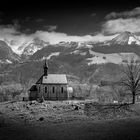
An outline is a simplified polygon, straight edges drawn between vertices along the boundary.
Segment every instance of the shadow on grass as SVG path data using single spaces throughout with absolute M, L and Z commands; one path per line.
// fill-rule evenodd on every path
M 24 126 L 15 124 L 13 125 L 9 124 L 0 128 L 0 140 L 12 140 L 10 139 L 17 140 L 79 140 L 119 140 L 123 139 L 128 140 L 139 140 L 140 136 L 140 119 L 135 118 L 133 119 L 117 120 L 103 121 L 95 121 L 79 122 L 81 123 L 75 122 L 67 124 L 60 124 L 47 126 L 47 125 L 43 127 L 39 126 L 34 127 L 32 126 Z

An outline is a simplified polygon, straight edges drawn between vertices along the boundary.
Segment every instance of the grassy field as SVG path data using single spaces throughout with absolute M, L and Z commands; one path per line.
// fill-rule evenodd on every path
M 126 115 L 125 117 L 110 119 L 104 120 L 106 119 L 100 119 L 90 116 L 90 117 L 85 115 L 83 110 L 84 108 L 84 102 L 80 102 L 74 101 L 76 102 L 47 102 L 40 104 L 36 102 L 30 102 L 0 103 L 0 140 L 12 140 L 10 139 L 19 140 L 76 140 L 121 140 L 119 139 L 128 140 L 140 140 L 140 115 L 139 117 L 140 109 L 140 105 L 138 104 L 131 106 L 132 110 L 137 111 L 138 115 L 128 116 Z M 133 114 L 133 112 L 130 113 Z M 78 105 L 78 110 L 77 108 Z

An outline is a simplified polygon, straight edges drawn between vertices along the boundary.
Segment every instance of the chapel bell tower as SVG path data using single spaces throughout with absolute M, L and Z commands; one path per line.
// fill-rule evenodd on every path
M 47 76 L 48 74 L 48 65 L 46 59 L 45 61 L 43 69 L 44 67 L 44 76 Z

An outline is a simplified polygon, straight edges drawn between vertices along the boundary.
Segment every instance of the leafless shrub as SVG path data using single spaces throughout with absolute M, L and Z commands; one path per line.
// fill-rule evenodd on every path
M 134 104 L 136 99 L 136 95 L 138 95 L 140 90 L 140 63 L 137 62 L 132 58 L 130 62 L 127 62 L 124 66 L 123 64 L 123 68 L 122 71 L 124 75 L 121 80 L 121 85 L 124 86 L 126 91 L 132 95 L 132 104 Z

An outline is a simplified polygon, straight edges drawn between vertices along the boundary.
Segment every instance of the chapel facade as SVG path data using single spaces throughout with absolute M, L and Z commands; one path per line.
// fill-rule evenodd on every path
M 44 73 L 39 79 L 36 83 L 36 84 L 31 87 L 29 91 L 29 100 L 37 100 L 39 98 L 43 98 L 45 100 L 67 100 L 69 96 L 68 93 L 68 83 L 67 78 L 65 74 L 48 74 L 48 65 L 45 59 L 45 63 L 43 67 L 44 71 Z

